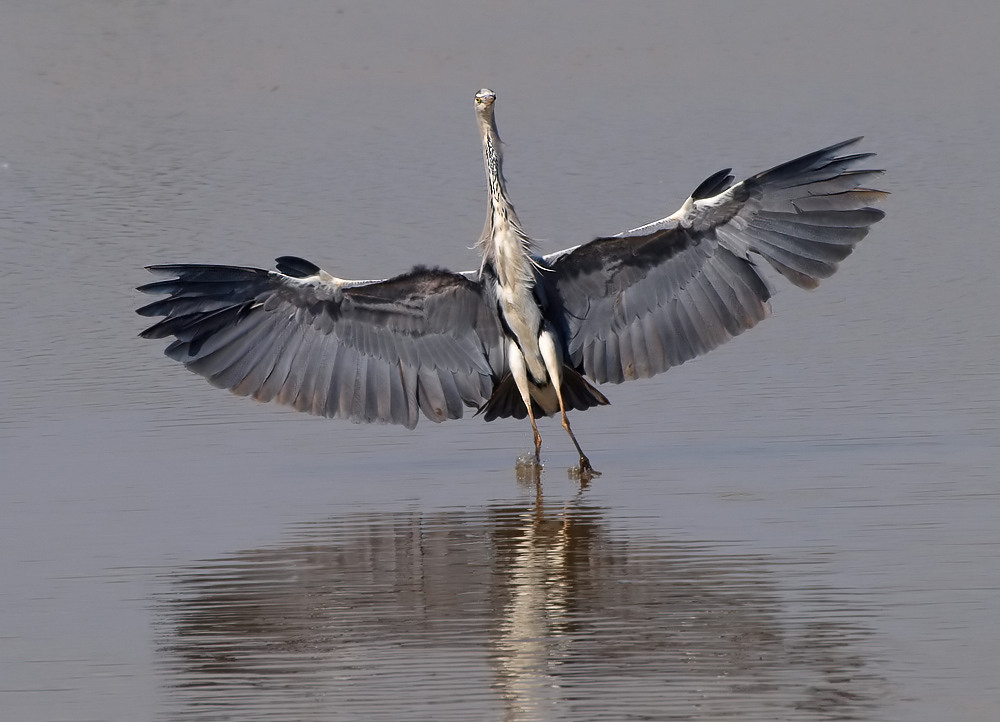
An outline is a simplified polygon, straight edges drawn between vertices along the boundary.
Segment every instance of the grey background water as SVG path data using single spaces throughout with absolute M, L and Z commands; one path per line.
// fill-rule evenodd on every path
M 880 3 L 487 3 L 13 2 L 0 7 L 0 455 L 0 715 L 4 720 L 441 719 L 995 720 L 1000 699 L 1000 549 L 997 237 L 1000 89 L 996 5 L 908 1 Z M 744 174 L 862 132 L 886 169 L 887 216 L 837 275 L 814 293 L 780 291 L 772 320 L 715 352 L 655 380 L 606 389 L 614 405 L 577 416 L 573 426 L 603 476 L 583 489 L 567 477 L 572 448 L 556 423 L 546 422 L 542 490 L 517 481 L 513 461 L 532 444 L 526 423 L 467 421 L 407 430 L 317 419 L 223 394 L 161 356 L 161 345 L 136 339 L 144 264 L 187 260 L 268 266 L 274 256 L 294 252 L 346 277 L 388 276 L 418 262 L 470 269 L 486 203 L 471 98 L 482 85 L 497 89 L 511 192 L 527 228 L 551 250 L 668 214 L 707 174 L 730 164 Z

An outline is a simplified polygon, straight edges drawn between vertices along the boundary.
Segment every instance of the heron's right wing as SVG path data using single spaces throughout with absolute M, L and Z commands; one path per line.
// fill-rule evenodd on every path
M 887 194 L 862 186 L 883 171 L 856 169 L 857 164 L 874 154 L 837 155 L 858 138 L 816 151 L 732 185 L 728 169 L 705 180 L 675 214 L 641 227 L 544 257 L 541 262 L 551 270 L 538 274 L 550 307 L 550 321 L 561 324 L 570 361 L 598 382 L 615 382 L 652 376 L 708 351 L 758 323 L 769 314 L 770 290 L 750 257 L 760 256 L 798 287 L 812 288 L 833 272 L 884 213 L 868 206 Z
M 140 334 L 145 338 L 176 337 L 164 352 L 216 386 L 263 401 L 273 400 L 311 414 L 349 418 L 356 422 L 379 422 L 415 426 L 419 411 L 435 422 L 463 416 L 463 406 L 479 407 L 489 398 L 504 363 L 500 329 L 480 283 L 444 270 L 420 268 L 385 281 L 349 282 L 338 280 L 302 258 L 278 258 L 278 272 L 246 267 L 195 265 L 150 266 L 150 271 L 173 278 L 144 285 L 139 290 L 168 297 L 138 309 L 141 315 L 166 317 Z

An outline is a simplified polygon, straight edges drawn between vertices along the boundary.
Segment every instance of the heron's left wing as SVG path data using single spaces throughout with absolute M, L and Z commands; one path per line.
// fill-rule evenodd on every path
M 359 282 L 339 280 L 307 261 L 292 257 L 278 258 L 278 271 L 232 266 L 186 265 L 151 266 L 150 271 L 171 278 L 141 286 L 140 291 L 168 296 L 137 310 L 141 315 L 166 317 L 140 334 L 147 338 L 175 337 L 165 353 L 217 386 L 264 401 L 273 400 L 313 414 L 415 426 L 420 411 L 434 422 L 463 416 L 463 406 L 480 407 L 490 396 L 495 378 L 503 374 L 503 347 L 500 330 L 482 285 L 464 276 L 439 269 L 420 268 L 388 280 Z
M 539 274 L 549 306 L 549 320 L 562 326 L 570 362 L 598 382 L 615 382 L 652 376 L 708 351 L 758 323 L 770 313 L 770 290 L 750 257 L 756 253 L 798 287 L 812 288 L 833 272 L 884 213 L 868 206 L 887 194 L 861 186 L 883 171 L 854 168 L 871 154 L 837 155 L 858 138 L 817 151 L 732 185 L 728 170 L 715 174 L 700 185 L 678 212 L 653 223 L 542 258 L 549 271 Z

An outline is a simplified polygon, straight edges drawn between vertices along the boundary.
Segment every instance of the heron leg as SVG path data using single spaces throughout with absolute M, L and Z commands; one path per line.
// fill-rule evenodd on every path
M 571 428 L 562 397 L 561 391 L 557 391 L 557 395 L 559 402 L 563 427 L 569 435 L 579 455 L 579 465 L 578 472 L 580 480 L 585 483 L 590 480 L 593 476 L 601 476 L 600 472 L 593 469 L 589 459 L 583 451 L 574 434 Z
M 539 346 L 546 369 L 557 396 L 561 417 L 562 425 L 570 437 L 579 455 L 579 474 L 581 479 L 588 479 L 593 476 L 599 476 L 600 472 L 594 470 L 588 458 L 582 449 L 573 432 L 568 418 L 562 393 L 562 363 L 552 334 L 548 331 L 543 331 L 539 338 Z
M 541 437 L 539 431 L 530 407 L 530 398 L 526 403 L 528 407 L 528 413 L 531 423 L 533 431 L 533 437 L 535 449 L 535 457 L 537 462 L 540 462 Z
M 509 366 L 516 385 L 527 410 L 527 414 L 532 427 L 536 462 L 540 463 L 541 438 L 532 409 L 532 403 L 530 393 L 530 386 L 524 357 L 519 347 L 512 340 L 508 347 Z
M 579 469 L 581 474 L 600 475 L 600 473 L 593 469 L 589 460 L 580 446 L 572 430 L 565 410 L 561 393 L 558 393 L 563 428 L 567 431 L 579 455 L 580 461 Z

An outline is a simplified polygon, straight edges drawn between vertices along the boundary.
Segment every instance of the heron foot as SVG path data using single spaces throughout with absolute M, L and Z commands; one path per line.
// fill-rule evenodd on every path
M 521 483 L 540 483 L 542 469 L 543 467 L 535 454 L 528 453 L 517 458 L 515 465 L 515 473 L 517 480 Z
M 575 467 L 571 467 L 568 471 L 570 478 L 577 480 L 584 484 L 588 483 L 592 478 L 601 476 L 601 472 L 594 469 L 591 465 L 589 459 L 585 456 L 581 454 L 579 466 Z

